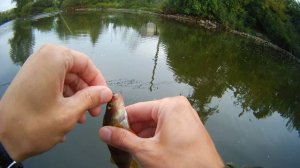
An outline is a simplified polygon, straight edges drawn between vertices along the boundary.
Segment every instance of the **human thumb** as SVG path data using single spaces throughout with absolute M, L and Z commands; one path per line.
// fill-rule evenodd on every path
M 88 110 L 96 107 L 102 104 L 106 103 L 110 100 L 112 96 L 112 92 L 108 87 L 104 86 L 91 86 L 79 91 L 74 95 L 71 97 L 70 97 L 67 99 L 70 106 L 72 106 L 71 108 L 79 114 L 83 114 L 84 112 Z
M 134 154 L 140 145 L 138 145 L 142 143 L 143 139 L 139 137 L 133 133 L 125 129 L 116 127 L 106 126 L 99 130 L 99 137 L 107 144 Z

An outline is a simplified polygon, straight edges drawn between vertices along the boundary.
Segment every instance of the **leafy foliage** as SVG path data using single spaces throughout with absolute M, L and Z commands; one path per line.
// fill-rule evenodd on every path
M 15 14 L 14 10 L 9 10 L 11 11 L 1 12 L 0 13 L 0 24 L 2 24 L 14 18 L 15 18 Z
M 49 0 L 13 0 L 13 2 L 16 2 L 16 13 L 20 16 L 25 16 L 32 15 L 45 12 L 45 10 L 48 10 L 49 12 L 49 8 L 51 8 L 55 7 L 55 2 L 57 1 Z
M 176 13 L 190 15 L 203 17 L 204 18 L 213 19 L 225 25 L 223 26 L 244 31 L 253 32 L 253 30 L 258 33 L 262 34 L 268 39 L 285 49 L 300 57 L 300 4 L 294 0 L 218 0 L 165 0 L 164 11 L 171 13 Z
M 295 0 L 160 0 L 80 0 L 13 0 L 17 5 L 16 12 L 21 16 L 39 13 L 46 11 L 52 11 L 57 6 L 63 9 L 70 8 L 100 7 L 101 8 L 105 7 L 124 8 L 140 8 L 150 10 L 161 11 L 165 13 L 190 15 L 215 20 L 223 24 L 225 27 L 244 31 L 252 33 L 255 32 L 259 35 L 269 40 L 283 48 L 291 52 L 300 58 L 300 4 Z

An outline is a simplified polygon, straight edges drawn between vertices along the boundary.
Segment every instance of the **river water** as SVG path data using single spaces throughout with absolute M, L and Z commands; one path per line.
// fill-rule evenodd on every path
M 197 111 L 212 137 L 224 161 L 234 163 L 237 167 L 254 166 L 275 168 L 286 167 L 300 167 L 300 161 L 300 66 L 293 63 L 271 49 L 257 45 L 255 42 L 227 33 L 210 31 L 194 26 L 145 14 L 117 12 L 84 12 L 68 13 L 13 21 L 0 26 L 0 95 L 1 97 L 28 56 L 34 52 L 45 43 L 53 43 L 63 45 L 77 50 L 86 53 L 103 73 L 109 85 L 114 92 L 119 91 L 123 93 L 126 104 L 172 96 L 183 95 L 187 97 Z M 60 144 L 50 151 L 25 161 L 24 166 L 32 168 L 59 168 L 72 167 L 76 168 L 115 167 L 110 160 L 110 155 L 105 144 L 98 139 L 98 130 L 102 124 L 102 117 L 94 118 L 89 117 L 87 122 L 83 125 L 79 125 L 68 135 L 65 143 Z

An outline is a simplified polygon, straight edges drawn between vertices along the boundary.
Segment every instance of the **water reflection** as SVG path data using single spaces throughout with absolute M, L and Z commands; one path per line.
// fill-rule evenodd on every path
M 205 110 L 205 105 L 211 102 L 212 97 L 221 97 L 227 89 L 232 89 L 237 100 L 236 104 L 241 106 L 244 110 L 240 113 L 240 117 L 245 112 L 252 111 L 256 118 L 261 119 L 270 116 L 275 112 L 280 113 L 283 117 L 288 118 L 287 127 L 299 130 L 300 118 L 300 95 L 300 78 L 299 67 L 296 65 L 289 65 L 280 63 L 280 58 L 269 59 L 277 53 L 270 50 L 256 46 L 252 43 L 225 34 L 219 35 L 215 35 L 211 33 L 205 33 L 195 30 L 191 33 L 191 29 L 188 30 L 183 26 L 176 29 L 159 28 L 166 31 L 161 33 L 161 37 L 168 46 L 168 59 L 170 66 L 176 75 L 179 82 L 187 83 L 194 87 L 194 92 L 190 99 L 200 111 L 205 111 L 210 115 L 214 109 Z M 250 47 L 253 50 L 245 52 L 244 50 Z M 175 33 L 179 37 L 175 39 L 172 37 Z
M 157 26 L 156 24 L 152 22 L 149 22 L 147 23 L 141 27 L 139 33 L 140 31 L 141 36 L 150 37 L 154 37 L 159 35 L 159 31 Z
M 233 93 L 233 103 L 241 109 L 233 112 L 241 118 L 252 113 L 256 119 L 263 119 L 270 118 L 275 113 L 279 113 L 281 117 L 285 118 L 286 126 L 290 131 L 297 130 L 300 136 L 300 67 L 289 62 L 284 62 L 277 53 L 269 49 L 261 47 L 250 41 L 224 33 L 212 32 L 161 19 L 154 16 L 118 13 L 84 12 L 82 13 L 69 13 L 33 20 L 15 21 L 13 37 L 8 41 L 11 46 L 10 57 L 15 64 L 22 65 L 30 54 L 35 43 L 35 31 L 44 32 L 52 32 L 62 41 L 69 41 L 73 42 L 82 37 L 88 37 L 93 46 L 99 47 L 98 43 L 104 43 L 103 40 L 112 39 L 106 37 L 114 34 L 121 34 L 120 42 L 133 51 L 123 55 L 121 60 L 136 63 L 138 57 L 124 58 L 133 55 L 134 51 L 140 49 L 139 47 L 145 44 L 147 40 L 151 40 L 151 46 L 145 49 L 153 50 L 150 55 L 149 62 L 150 69 L 147 75 L 141 74 L 146 78 L 112 80 L 107 83 L 123 88 L 131 84 L 133 89 L 138 88 L 149 94 L 157 94 L 157 85 L 170 80 L 157 80 L 165 77 L 159 71 L 161 67 L 170 70 L 176 82 L 186 84 L 193 89 L 187 92 L 183 91 L 198 112 L 204 122 L 215 114 L 225 112 L 220 110 L 219 104 L 212 104 L 213 99 L 222 99 L 226 93 Z M 108 55 L 112 60 L 107 61 L 107 64 L 115 63 L 115 60 L 120 61 L 120 57 L 112 58 L 119 53 L 110 54 L 114 51 L 108 51 Z M 164 59 L 167 65 L 159 63 Z M 132 73 L 144 73 L 136 70 Z M 111 67 L 110 71 L 119 67 Z M 100 61 L 106 61 L 103 56 Z
M 151 78 L 150 85 L 150 89 L 149 87 L 150 92 L 152 92 L 154 83 L 156 69 L 157 67 L 158 58 L 159 54 L 159 50 L 161 42 L 160 38 L 159 38 L 156 49 L 156 53 L 154 57 L 154 65 Z
M 33 47 L 35 43 L 35 39 L 33 34 L 32 32 L 32 28 L 31 21 L 27 20 L 16 20 L 13 27 L 14 31 L 13 37 L 10 40 L 9 38 L 9 43 L 11 47 L 10 54 L 12 61 L 16 64 L 21 65 L 25 62 L 29 55 L 31 55 L 33 51 Z
M 49 17 L 44 17 L 36 19 L 37 20 L 32 20 L 31 24 L 33 28 L 34 28 L 41 32 L 48 32 L 52 30 L 54 28 L 55 24 L 54 25 L 55 17 L 53 16 L 47 16 Z
M 295 65 L 282 64 L 280 58 L 273 57 L 276 53 L 270 50 L 257 46 L 252 42 L 222 33 L 214 33 L 202 31 L 179 24 L 176 26 L 171 22 L 161 22 L 148 16 L 143 16 L 124 14 L 121 13 L 113 15 L 98 12 L 94 13 L 88 12 L 87 13 L 75 14 L 64 14 L 31 21 L 27 20 L 17 20 L 14 25 L 14 35 L 9 41 L 11 48 L 11 58 L 15 64 L 23 64 L 32 51 L 35 42 L 35 38 L 32 32 L 34 28 L 45 33 L 46 32 L 54 29 L 60 39 L 75 38 L 79 36 L 89 36 L 93 45 L 97 42 L 103 30 L 112 24 L 114 29 L 121 27 L 135 30 L 141 38 L 146 37 L 157 38 L 157 45 L 155 54 L 153 59 L 154 63 L 149 90 L 153 91 L 153 83 L 159 54 L 159 50 L 161 43 L 165 46 L 169 68 L 174 72 L 177 81 L 186 83 L 193 87 L 194 91 L 188 98 L 200 114 L 204 121 L 211 115 L 218 111 L 218 107 L 207 107 L 213 97 L 221 97 L 227 89 L 231 89 L 237 99 L 235 103 L 243 108 L 239 115 L 251 111 L 258 119 L 267 117 L 276 112 L 280 113 L 283 117 L 288 118 L 287 127 L 291 129 L 294 128 L 300 131 L 300 78 L 299 67 Z M 124 31 L 125 36 L 128 31 Z
M 80 15 L 72 14 L 68 14 L 64 13 L 59 15 L 56 23 L 57 25 L 55 28 L 56 32 L 57 32 L 60 39 L 67 39 L 71 37 L 89 36 L 92 43 L 93 44 L 97 43 L 97 39 L 98 40 L 104 25 L 102 21 L 103 20 L 102 16 L 104 16 L 102 14 L 98 12 L 99 13 L 83 13 Z

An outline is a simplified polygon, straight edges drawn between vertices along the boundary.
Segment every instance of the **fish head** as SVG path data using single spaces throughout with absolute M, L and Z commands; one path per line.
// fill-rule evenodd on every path
M 107 104 L 105 117 L 104 120 L 104 125 L 108 125 L 115 126 L 123 128 L 128 129 L 130 128 L 128 120 L 127 113 L 125 107 L 123 98 L 121 94 L 119 93 L 114 93 L 112 98 L 110 102 Z
M 118 113 L 122 113 L 122 111 L 125 107 L 122 95 L 119 93 L 114 93 L 111 100 L 110 101 L 107 105 L 107 112 L 111 113 L 113 115 L 117 115 Z

